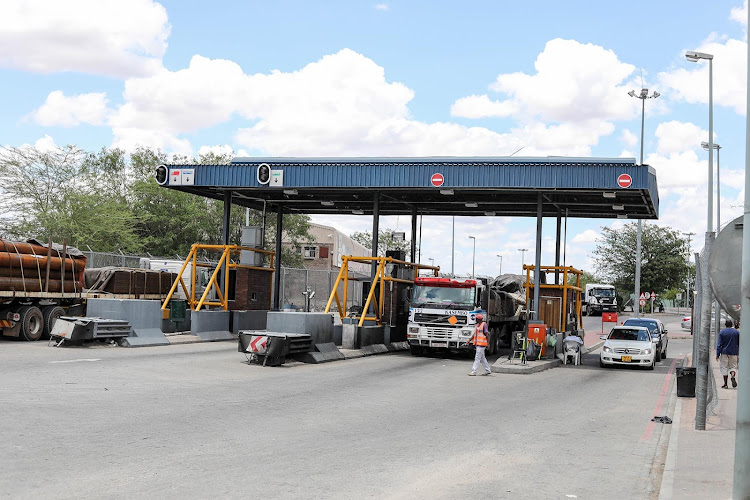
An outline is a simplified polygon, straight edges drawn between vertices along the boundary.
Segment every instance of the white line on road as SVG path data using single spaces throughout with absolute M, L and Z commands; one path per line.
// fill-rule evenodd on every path
M 50 364 L 68 363 L 83 362 L 92 362 L 101 361 L 101 359 L 99 358 L 83 358 L 81 359 L 66 360 L 58 361 L 51 361 Z

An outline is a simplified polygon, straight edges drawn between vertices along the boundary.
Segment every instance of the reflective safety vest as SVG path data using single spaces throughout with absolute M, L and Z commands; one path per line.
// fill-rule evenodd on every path
M 475 326 L 474 334 L 472 338 L 476 346 L 480 346 L 487 347 L 488 345 L 488 340 L 485 331 L 486 327 L 486 323 L 482 323 Z

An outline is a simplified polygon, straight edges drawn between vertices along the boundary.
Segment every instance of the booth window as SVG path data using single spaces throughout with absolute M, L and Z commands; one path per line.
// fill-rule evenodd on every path
M 307 259 L 314 259 L 316 256 L 316 247 L 304 247 L 303 254 L 304 258 Z

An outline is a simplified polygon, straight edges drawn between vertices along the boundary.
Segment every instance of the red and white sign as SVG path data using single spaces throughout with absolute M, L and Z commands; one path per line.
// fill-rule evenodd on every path
M 644 292 L 643 291 L 640 295 L 639 299 L 644 300 L 646 299 L 648 295 Z
M 651 299 L 655 299 L 656 298 L 656 294 L 653 292 L 651 292 L 650 297 Z
M 626 174 L 621 174 L 618 178 L 617 180 L 618 184 L 621 188 L 627 188 L 631 186 L 632 182 L 632 178 L 630 175 Z
M 260 353 L 265 353 L 267 345 L 268 340 L 268 336 L 252 336 L 249 344 L 246 350 L 247 352 Z
M 646 304 L 646 300 L 644 299 L 639 299 L 639 302 L 640 306 L 645 306 Z
M 440 173 L 434 173 L 431 177 L 430 181 L 433 186 L 438 187 L 442 186 L 444 182 L 444 176 Z

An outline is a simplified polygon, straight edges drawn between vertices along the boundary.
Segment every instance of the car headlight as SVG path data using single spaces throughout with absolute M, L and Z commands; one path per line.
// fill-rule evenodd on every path
M 650 354 L 652 353 L 652 349 L 645 349 L 644 352 L 644 354 Z
M 471 330 L 462 330 L 461 333 L 462 336 L 466 337 L 471 336 L 472 332 Z
M 607 352 L 609 353 L 613 352 L 611 348 L 607 346 L 604 346 L 603 348 L 603 352 Z
M 419 327 L 410 327 L 409 330 L 410 333 L 419 333 Z

